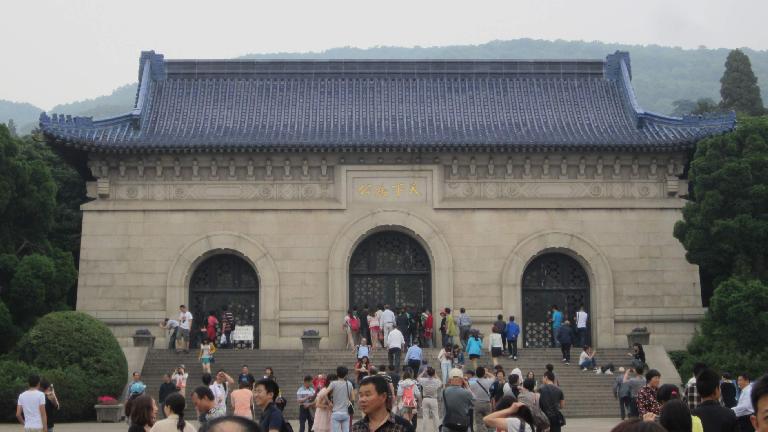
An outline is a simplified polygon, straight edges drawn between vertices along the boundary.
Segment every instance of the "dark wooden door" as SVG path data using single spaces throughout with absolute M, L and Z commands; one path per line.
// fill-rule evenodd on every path
M 213 255 L 201 263 L 194 272 L 189 286 L 190 309 L 193 314 L 195 327 L 199 327 L 205 321 L 212 310 L 221 322 L 224 305 L 235 315 L 236 325 L 254 325 L 254 347 L 258 347 L 259 325 L 259 283 L 257 274 L 251 265 L 241 257 L 231 254 Z
M 571 320 L 581 304 L 585 305 L 585 311 L 589 312 L 589 281 L 586 273 L 581 265 L 573 258 L 567 255 L 559 253 L 548 253 L 535 258 L 527 267 L 523 275 L 522 285 L 523 305 L 523 334 L 525 347 L 550 347 L 552 332 L 549 320 L 551 305 L 557 305 L 563 314 L 563 320 L 567 319 Z
M 349 305 L 360 308 L 367 303 L 371 308 L 378 304 L 389 304 L 393 307 L 426 308 L 431 309 L 431 269 L 429 257 L 424 249 L 417 241 L 406 234 L 394 231 L 387 231 L 374 234 L 363 240 L 355 250 L 350 261 L 349 286 Z

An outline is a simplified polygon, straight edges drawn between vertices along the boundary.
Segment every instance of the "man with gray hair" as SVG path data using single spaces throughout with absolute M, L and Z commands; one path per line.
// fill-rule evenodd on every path
M 467 432 L 470 426 L 470 411 L 473 407 L 474 397 L 472 393 L 469 389 L 469 384 L 465 378 L 461 369 L 455 368 L 449 372 L 449 377 L 447 385 L 443 392 L 444 417 L 442 419 L 441 432 Z

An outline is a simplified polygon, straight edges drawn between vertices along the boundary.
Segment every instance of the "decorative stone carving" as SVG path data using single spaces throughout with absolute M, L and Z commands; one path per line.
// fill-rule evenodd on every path
M 309 180 L 309 164 L 307 159 L 304 159 L 302 163 L 302 180 Z
M 549 158 L 545 156 L 542 166 L 542 178 L 549 178 L 550 172 L 550 167 Z
M 192 164 L 192 176 L 194 180 L 199 179 L 199 163 L 197 159 L 193 159 Z
M 139 159 L 137 163 L 137 173 L 139 178 L 143 178 L 144 176 L 144 163 L 143 159 Z
M 325 179 L 328 175 L 328 169 L 327 162 L 325 158 L 324 157 L 321 161 L 320 171 L 321 173 L 321 178 Z
M 598 157 L 596 164 L 596 171 L 595 178 L 598 179 L 602 179 L 603 177 L 604 162 L 602 157 Z
M 283 165 L 284 171 L 284 176 L 283 174 L 284 179 L 288 180 L 292 179 L 291 170 L 291 163 L 290 159 L 286 158 L 284 161 Z
M 476 168 L 476 161 L 474 157 L 470 158 L 469 173 L 470 177 L 476 177 L 477 173 Z
M 459 168 L 458 159 L 454 157 L 451 164 L 451 176 L 454 177 L 458 176 L 459 172 Z
M 634 157 L 632 161 L 632 171 L 631 175 L 633 179 L 635 179 L 639 178 L 639 163 L 637 157 Z
M 162 178 L 163 174 L 163 168 L 162 161 L 159 157 L 155 162 L 155 173 L 157 178 Z
M 613 169 L 613 177 L 616 178 L 620 178 L 621 174 L 621 161 L 619 157 L 614 158 Z
M 228 163 L 229 179 L 231 179 L 232 180 L 236 178 L 236 166 L 234 158 L 230 158 Z
M 513 176 L 513 161 L 512 157 L 508 157 L 506 164 L 506 168 L 505 177 L 508 178 L 512 178 Z
M 524 166 L 523 179 L 527 179 L 531 178 L 531 161 L 529 157 L 525 158 Z
M 251 183 L 216 182 L 188 183 L 181 182 L 170 184 L 123 184 L 114 186 L 116 200 L 167 200 L 171 201 L 188 200 L 241 200 L 264 201 L 300 201 L 331 200 L 335 199 L 335 185 L 331 183 L 307 183 L 303 182 L 271 183 L 263 182 Z M 105 179 L 106 195 L 102 195 L 103 191 L 99 189 L 100 197 L 105 198 L 109 196 L 109 182 Z
M 560 167 L 560 179 L 566 179 L 568 178 L 567 167 L 568 166 L 567 159 L 564 155 L 561 160 Z
M 658 167 L 656 158 L 653 158 L 649 169 L 649 178 L 656 178 L 657 176 L 657 171 Z
M 579 164 L 577 176 L 578 179 L 584 179 L 586 176 L 586 161 L 584 157 L 580 157 Z
M 272 168 L 272 163 L 271 159 L 267 159 L 265 168 L 266 172 L 265 179 L 267 180 L 271 180 L 273 179 Z
M 211 161 L 210 170 L 210 178 L 213 179 L 218 179 L 217 170 L 218 170 L 217 161 L 214 157 Z
M 495 164 L 492 156 L 489 160 L 487 168 L 488 168 L 488 177 L 494 177 Z
M 657 182 L 603 182 L 599 181 L 569 182 L 563 182 L 555 180 L 547 181 L 480 181 L 476 182 L 468 181 L 450 181 L 446 182 L 443 196 L 445 201 L 460 200 L 555 199 L 655 199 L 663 198 L 665 184 Z
M 180 162 L 178 158 L 177 157 L 174 161 L 174 175 L 178 180 L 181 176 L 181 167 Z
M 124 162 L 125 161 L 120 161 L 118 165 L 118 169 L 120 177 L 125 177 L 126 171 L 126 166 Z
M 109 165 L 107 161 L 106 160 L 102 160 L 99 165 L 100 169 L 100 176 L 105 178 L 109 176 Z
M 247 180 L 251 180 L 255 179 L 254 172 L 254 163 L 253 159 L 249 158 L 247 164 L 246 168 Z

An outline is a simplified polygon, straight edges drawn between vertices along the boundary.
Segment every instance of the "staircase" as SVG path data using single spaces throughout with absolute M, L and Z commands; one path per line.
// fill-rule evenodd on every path
M 273 368 L 283 396 L 289 401 L 284 414 L 291 419 L 298 418 L 298 409 L 294 394 L 302 382 L 303 376 L 310 375 L 334 373 L 337 366 L 344 365 L 351 369 L 354 364 L 354 357 L 351 352 L 338 350 L 325 350 L 305 353 L 298 350 L 219 350 L 216 354 L 216 362 L 212 366 L 212 373 L 222 368 L 236 380 L 243 364 L 248 365 L 251 372 L 258 380 L 263 374 L 263 369 L 268 366 Z M 559 348 L 520 350 L 518 361 L 500 357 L 500 363 L 507 373 L 518 366 L 525 374 L 532 369 L 540 383 L 547 363 L 553 364 L 566 400 L 565 417 L 618 417 L 618 404 L 612 396 L 612 385 L 616 375 L 597 375 L 592 371 L 582 371 L 576 363 L 581 349 L 572 349 L 572 362 L 570 366 L 562 365 Z M 185 365 L 189 374 L 187 396 L 201 383 L 202 370 L 196 354 L 177 354 L 172 351 L 153 349 L 148 353 L 142 372 L 144 382 L 150 395 L 156 398 L 163 373 L 169 373 L 181 363 Z M 598 365 L 613 363 L 616 367 L 629 365 L 631 361 L 624 349 L 598 349 Z M 439 363 L 437 359 L 438 349 L 424 349 L 424 356 L 439 373 Z M 387 363 L 386 350 L 375 350 L 371 356 L 372 364 L 376 366 Z M 489 367 L 492 359 L 487 352 L 478 364 Z M 186 415 L 190 418 L 195 414 L 189 398 Z

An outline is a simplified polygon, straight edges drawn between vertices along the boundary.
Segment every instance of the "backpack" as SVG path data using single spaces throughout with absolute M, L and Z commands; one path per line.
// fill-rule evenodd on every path
M 402 400 L 403 402 L 403 407 L 408 408 L 416 408 L 417 405 L 414 393 L 414 388 L 415 384 L 405 387 L 403 390 Z
M 360 327 L 360 320 L 356 317 L 352 317 L 349 322 L 350 326 L 350 329 L 353 331 L 359 331 Z
M 288 421 L 284 419 L 283 422 L 283 423 L 280 429 L 280 432 L 294 432 L 294 431 L 289 421 Z

